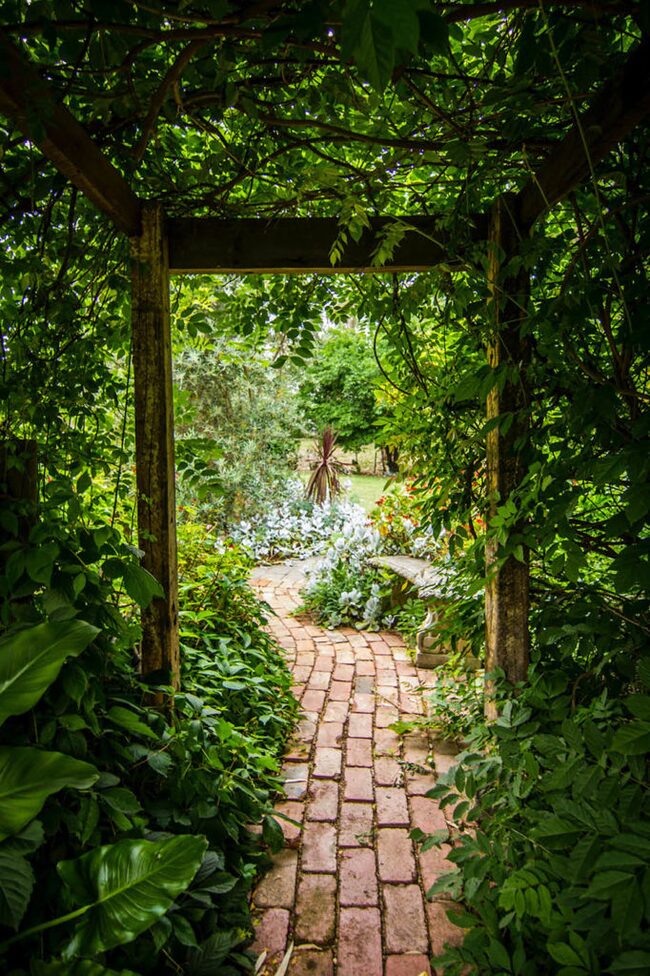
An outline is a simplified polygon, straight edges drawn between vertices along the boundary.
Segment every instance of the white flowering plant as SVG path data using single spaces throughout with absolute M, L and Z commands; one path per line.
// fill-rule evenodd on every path
M 350 622 L 366 629 L 376 629 L 389 623 L 385 618 L 391 587 L 386 573 L 372 566 L 369 560 L 382 552 L 382 540 L 377 530 L 368 522 L 365 514 L 359 506 L 351 506 L 348 520 L 332 537 L 324 556 L 308 574 L 307 584 L 303 592 L 303 608 L 314 615 L 318 621 L 331 628 Z
M 346 500 L 333 500 L 318 504 L 305 498 L 305 485 L 297 478 L 291 480 L 287 488 L 286 496 L 276 505 L 258 518 L 240 521 L 231 530 L 231 538 L 257 562 L 273 562 L 291 558 L 306 558 L 324 553 L 328 547 L 331 539 L 347 525 L 356 523 L 366 518 L 363 509 Z

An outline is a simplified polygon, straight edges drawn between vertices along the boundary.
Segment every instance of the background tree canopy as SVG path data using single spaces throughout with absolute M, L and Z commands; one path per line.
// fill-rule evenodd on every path
M 354 451 L 377 440 L 377 387 L 381 377 L 368 336 L 350 328 L 326 334 L 316 347 L 313 356 L 300 375 L 299 402 L 306 418 L 318 432 L 331 425 L 337 434 L 340 445 Z

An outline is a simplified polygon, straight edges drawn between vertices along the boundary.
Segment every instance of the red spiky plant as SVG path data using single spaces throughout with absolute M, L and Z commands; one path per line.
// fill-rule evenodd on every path
M 315 442 L 316 456 L 316 466 L 311 475 L 306 490 L 306 497 L 322 505 L 329 497 L 330 501 L 339 494 L 341 489 L 338 473 L 341 468 L 340 462 L 336 458 L 336 448 L 337 436 L 329 425 L 323 431 L 319 439 Z

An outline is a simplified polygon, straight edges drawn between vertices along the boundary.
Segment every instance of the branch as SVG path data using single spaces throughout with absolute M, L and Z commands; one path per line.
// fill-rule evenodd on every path
M 146 117 L 143 123 L 143 131 L 134 150 L 134 157 L 138 163 L 142 160 L 150 137 L 163 104 L 169 90 L 179 79 L 183 71 L 194 55 L 198 51 L 207 44 L 208 40 L 194 40 L 181 52 L 167 72 L 160 85 L 154 94 Z

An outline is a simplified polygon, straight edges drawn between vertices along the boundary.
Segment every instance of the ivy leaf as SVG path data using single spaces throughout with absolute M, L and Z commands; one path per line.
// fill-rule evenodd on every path
M 67 960 L 79 954 L 93 955 L 132 941 L 149 928 L 168 911 L 177 896 L 187 888 L 200 865 L 207 843 L 203 837 L 180 836 L 157 841 L 141 840 L 124 840 L 112 845 L 100 847 L 75 860 L 59 862 L 57 869 L 72 896 L 85 910 L 73 936 L 63 955 Z
M 45 623 L 21 630 L 4 638 L 0 643 L 0 725 L 9 717 L 25 713 L 36 703 L 56 678 L 66 658 L 78 656 L 99 632 L 98 628 L 80 620 Z

